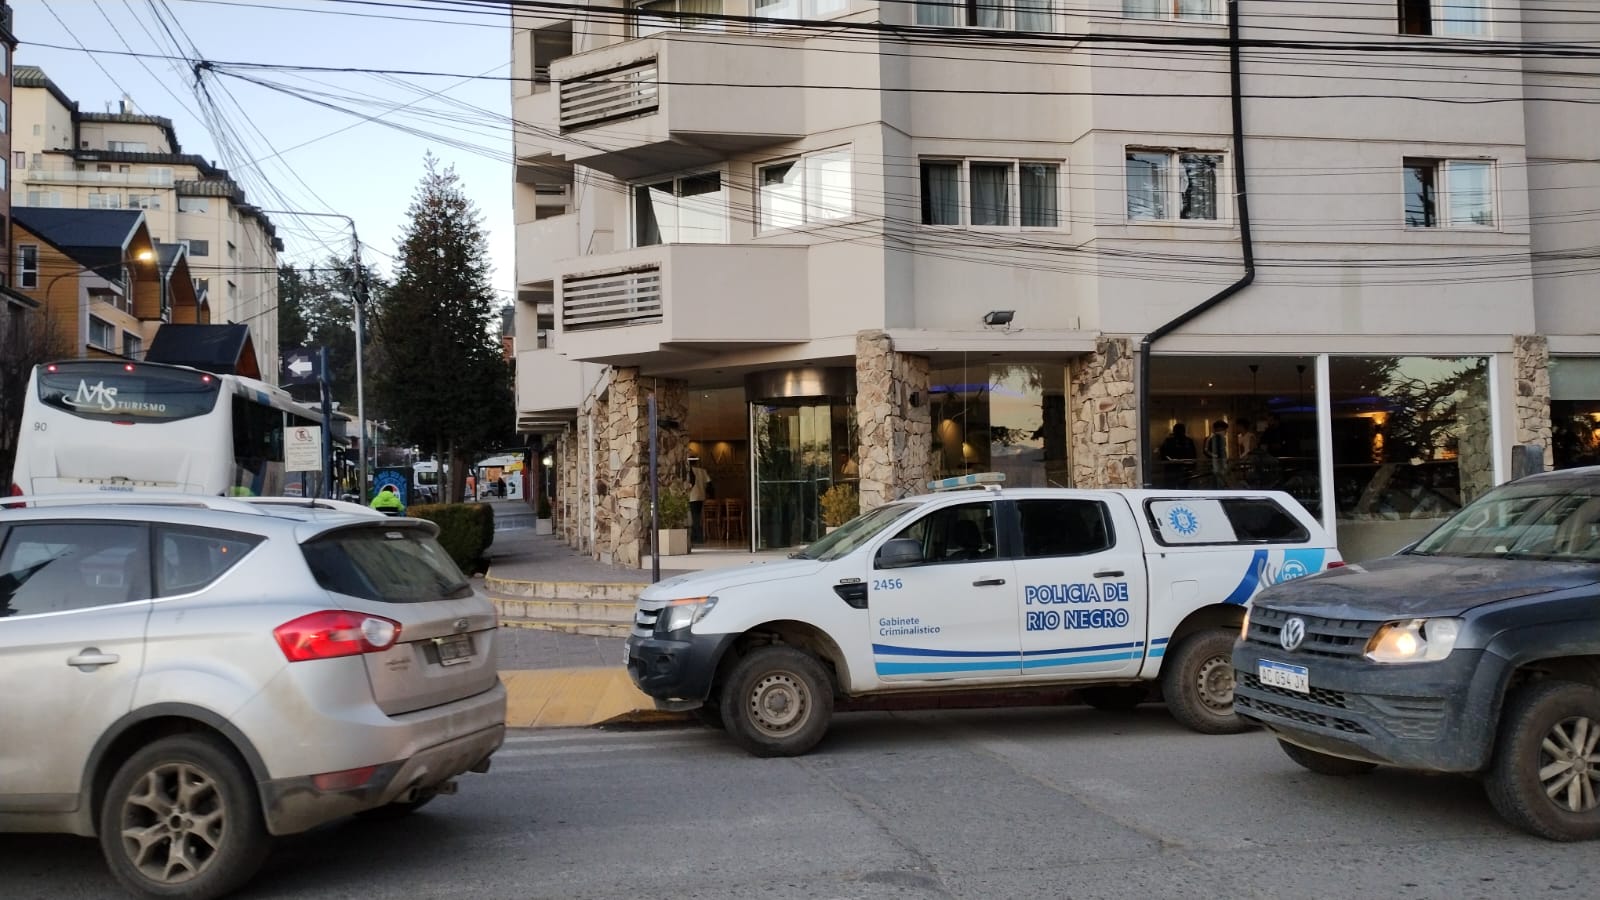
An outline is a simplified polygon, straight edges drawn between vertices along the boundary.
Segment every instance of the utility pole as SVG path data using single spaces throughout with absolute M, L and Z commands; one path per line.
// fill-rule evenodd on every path
M 262 209 L 263 213 L 300 216 L 338 218 L 346 222 L 351 232 L 351 270 L 352 274 L 351 299 L 354 309 L 354 317 L 359 446 L 358 488 L 356 493 L 364 504 L 370 499 L 367 494 L 367 425 L 364 406 L 364 307 L 367 287 L 360 257 L 360 244 L 354 219 L 342 214 L 301 211 Z M 376 454 L 374 446 L 373 465 L 376 466 Z

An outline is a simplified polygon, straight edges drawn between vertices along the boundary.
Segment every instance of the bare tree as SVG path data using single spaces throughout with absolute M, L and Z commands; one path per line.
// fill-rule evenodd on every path
M 0 491 L 10 486 L 28 381 L 34 367 L 58 356 L 60 348 L 51 319 L 42 311 L 9 304 L 0 307 Z

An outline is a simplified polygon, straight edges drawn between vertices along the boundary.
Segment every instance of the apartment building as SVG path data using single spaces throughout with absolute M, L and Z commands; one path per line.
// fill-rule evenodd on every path
M 596 557 L 631 564 L 647 552 L 647 396 L 656 400 L 662 484 L 683 487 L 691 460 L 708 471 L 725 514 L 708 538 L 757 549 L 800 545 L 822 534 L 817 497 L 835 482 L 856 484 L 864 508 L 919 490 L 930 477 L 996 470 L 1020 485 L 1241 485 L 1289 490 L 1333 531 L 1348 558 L 1392 552 L 1492 485 L 1528 468 L 1600 462 L 1600 272 L 1595 263 L 1600 171 L 1592 146 L 1600 111 L 1577 102 L 1600 70 L 1592 55 L 1523 53 L 1523 46 L 1600 40 L 1600 17 L 1516 0 L 1413 0 L 1389 5 L 1286 0 L 1020 0 L 1016 3 L 834 0 L 663 0 L 512 17 L 519 424 L 556 447 L 558 533 Z
M 227 173 L 200 156 L 183 152 L 170 118 L 140 114 L 126 97 L 114 112 L 85 112 L 37 67 L 23 65 L 15 70 L 15 135 L 9 155 L 16 204 L 49 208 L 141 210 L 156 243 L 184 245 L 196 291 L 209 310 L 212 322 L 248 325 L 260 370 L 274 380 L 277 372 L 277 255 L 284 247 L 267 215 L 247 201 L 245 192 Z

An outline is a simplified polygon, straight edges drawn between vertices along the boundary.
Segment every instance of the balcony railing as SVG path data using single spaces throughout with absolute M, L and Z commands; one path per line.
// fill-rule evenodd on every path
M 591 74 L 561 84 L 559 109 L 560 125 L 563 131 L 580 128 L 601 122 L 649 114 L 657 110 L 659 100 L 658 71 L 655 59 L 622 68 Z
M 563 330 L 574 331 L 661 323 L 663 318 L 662 278 L 659 264 L 621 272 L 589 276 L 569 276 L 562 280 L 561 307 L 561 326 Z
M 125 172 L 109 172 L 66 169 L 32 168 L 21 170 L 18 174 L 25 183 L 77 185 L 102 185 L 128 187 L 172 187 L 174 182 L 174 175 L 171 169 L 157 171 Z

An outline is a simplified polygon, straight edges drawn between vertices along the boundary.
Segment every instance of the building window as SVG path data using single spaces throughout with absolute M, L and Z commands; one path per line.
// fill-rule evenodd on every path
M 1058 228 L 1061 224 L 1061 164 L 1056 162 L 996 160 L 922 160 L 921 165 L 922 224 L 929 225 L 995 227 Z
M 194 278 L 192 280 L 197 296 L 205 296 L 209 290 L 209 278 Z
M 685 176 L 646 185 L 633 185 L 634 238 L 636 247 L 681 243 L 726 243 L 726 193 L 720 172 L 710 172 Z
M 916 19 L 918 25 L 953 27 L 960 26 L 1038 32 L 1055 31 L 1052 0 L 917 0 Z
M 61 193 L 53 191 L 29 191 L 27 195 L 27 205 L 32 207 L 57 208 L 63 206 Z
M 1218 173 L 1222 166 L 1223 154 L 1164 150 L 1130 150 L 1126 153 L 1127 214 L 1129 221 L 1180 220 L 1213 221 L 1218 220 Z
M 125 357 L 136 359 L 140 358 L 142 354 L 142 339 L 138 336 L 131 333 L 124 333 L 122 343 L 122 352 Z
M 178 212 L 183 213 L 207 213 L 209 208 L 207 197 L 184 197 L 180 196 L 178 199 Z
M 1399 0 L 1399 33 L 1410 35 L 1439 35 L 1461 37 L 1480 37 L 1489 35 L 1489 0 Z
M 801 226 L 805 224 L 845 218 L 852 214 L 852 150 L 847 147 L 815 152 L 798 158 L 756 167 L 761 230 Z
M 128 205 L 130 209 L 138 209 L 157 210 L 161 209 L 161 194 L 128 194 Z
M 0 133 L 8 132 L 9 128 L 8 105 L 6 101 L 0 99 Z
M 9 173 L 6 161 L 0 157 L 0 190 L 5 190 L 9 179 Z
M 236 246 L 231 240 L 226 243 L 227 256 L 229 260 L 236 260 L 237 250 Z
M 178 242 L 187 247 L 189 256 L 194 257 L 207 257 L 209 254 L 209 240 L 192 240 L 185 240 Z
M 39 285 L 39 246 L 34 244 L 20 244 L 18 250 L 16 276 L 16 286 L 21 289 L 37 289 Z
M 849 6 L 848 0 L 754 0 L 754 16 L 760 18 L 795 20 L 799 19 L 812 20 L 831 18 L 848 12 Z
M 1552 357 L 1549 364 L 1550 406 L 1552 425 L 1552 446 L 1554 467 L 1558 469 L 1580 466 L 1600 465 L 1600 357 Z
M 158 186 L 170 186 L 173 181 L 173 169 L 169 167 L 152 167 L 147 170 L 147 177 L 150 184 Z
M 230 280 L 226 282 L 226 290 L 227 298 L 231 301 L 235 299 L 236 295 L 236 283 Z
M 702 30 L 722 30 L 722 22 L 699 17 L 706 16 L 720 16 L 723 12 L 723 0 L 644 0 L 631 4 L 633 38 L 643 38 L 666 31 L 695 29 Z M 667 15 L 653 15 L 663 12 Z
M 90 316 L 88 340 L 90 344 L 113 353 L 117 351 L 117 328 L 110 323 L 96 316 Z
M 23 151 L 13 151 L 13 168 L 17 170 L 24 170 L 27 166 L 27 153 Z
M 144 153 L 148 151 L 148 147 L 145 142 L 123 141 L 107 141 L 107 148 L 109 152 Z
M 97 192 L 88 194 L 88 209 L 122 209 L 122 198 L 120 193 L 103 193 Z
M 1492 228 L 1496 226 L 1493 161 L 1406 159 L 1404 163 L 1404 213 L 1406 226 L 1413 228 Z
M 1215 22 L 1220 20 L 1220 0 L 1122 0 L 1123 15 L 1128 18 L 1172 20 L 1198 22 Z

